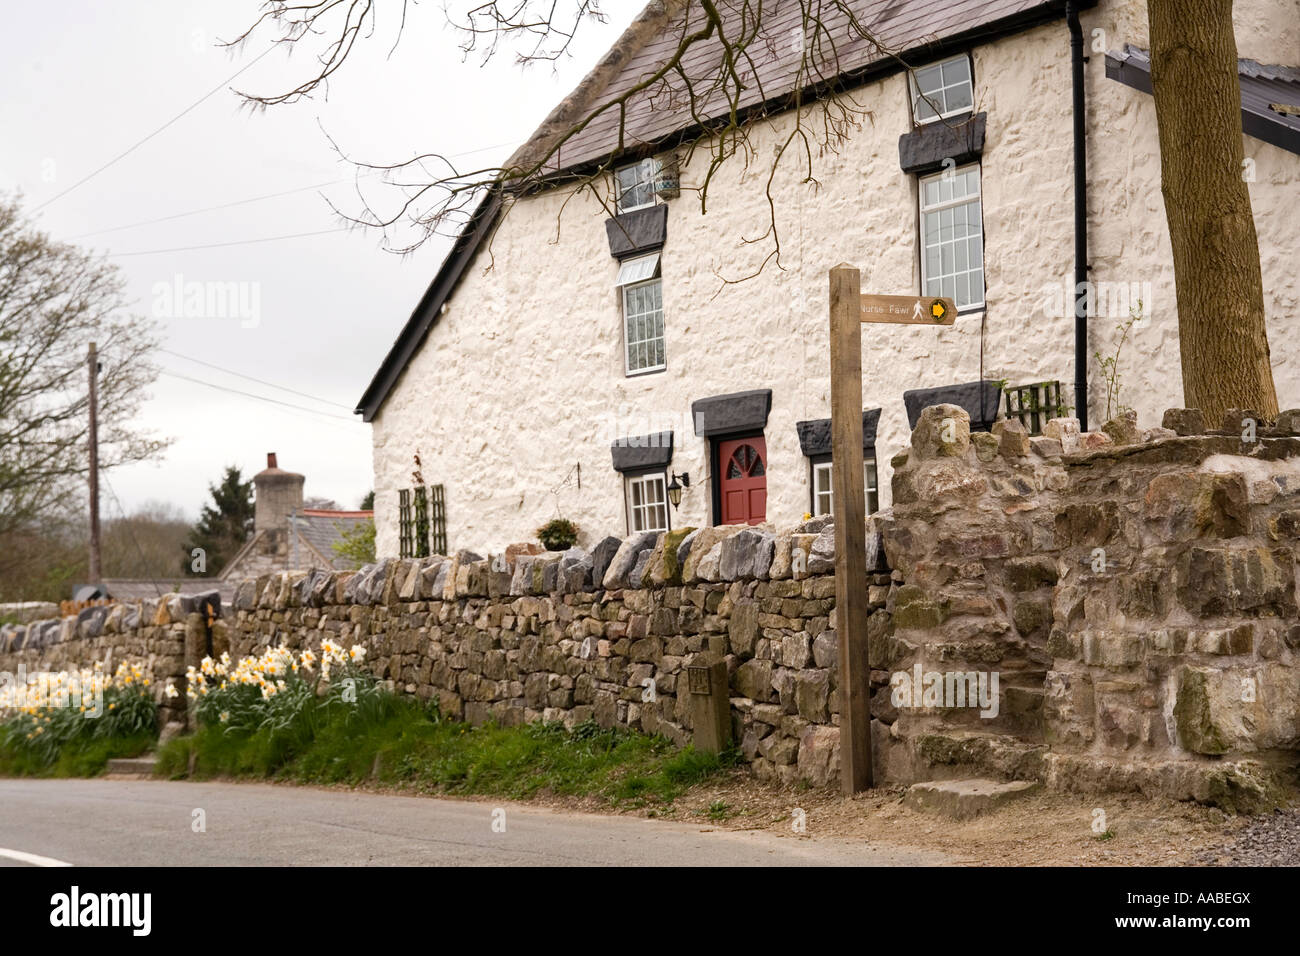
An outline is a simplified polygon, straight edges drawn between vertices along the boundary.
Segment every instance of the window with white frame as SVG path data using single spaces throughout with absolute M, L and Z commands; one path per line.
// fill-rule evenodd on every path
M 832 513 L 832 466 L 830 461 L 813 464 L 813 504 L 812 515 L 817 516 L 828 515 Z
M 616 213 L 620 214 L 655 205 L 654 183 L 657 167 L 655 160 L 647 159 L 618 169 L 614 171 Z
M 980 167 L 976 164 L 945 171 L 919 180 L 922 288 L 923 295 L 951 297 L 959 309 L 971 309 L 984 306 L 984 293 L 982 217 L 980 186 Z
M 627 260 L 621 263 L 617 283 L 620 288 L 624 319 L 625 359 L 625 372 L 630 375 L 661 370 L 666 365 L 662 292 L 658 252 L 650 255 Z
M 669 531 L 665 477 L 662 472 L 625 478 L 626 487 L 629 533 L 649 531 Z
M 909 72 L 909 78 L 915 123 L 924 124 L 968 112 L 973 109 L 973 87 L 970 60 L 965 54 Z
M 830 459 L 813 462 L 812 489 L 812 515 L 817 516 L 832 514 L 832 465 Z M 878 483 L 876 461 L 874 457 L 866 457 L 864 461 L 864 484 L 866 512 L 870 514 L 879 510 Z

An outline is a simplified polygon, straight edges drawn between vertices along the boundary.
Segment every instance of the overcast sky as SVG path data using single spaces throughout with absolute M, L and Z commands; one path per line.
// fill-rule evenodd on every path
M 227 82 L 271 46 L 269 32 L 233 53 L 214 44 L 238 35 L 260 9 L 256 0 L 115 0 L 67 0 L 59 4 L 20 4 L 9 10 L 0 46 L 0 191 L 22 190 L 25 207 L 52 236 L 106 252 L 123 271 L 133 312 L 158 318 L 165 353 L 159 357 L 166 372 L 151 389 L 141 419 L 158 434 L 175 439 L 162 461 L 112 471 L 102 508 L 112 518 L 152 500 L 171 502 L 194 516 L 227 463 L 253 475 L 275 450 L 281 467 L 306 474 L 306 493 L 355 507 L 372 482 L 369 427 L 350 412 L 446 253 L 446 242 L 429 243 L 406 259 L 384 251 L 374 231 L 346 231 L 261 242 L 249 241 L 343 228 L 326 198 L 348 212 L 359 212 L 353 168 L 337 156 L 325 134 L 357 160 L 386 163 L 433 151 L 461 155 L 475 166 L 502 161 L 598 59 L 640 8 L 640 0 L 607 1 L 608 23 L 588 25 L 568 61 L 522 70 L 507 53 L 485 66 L 462 59 L 457 35 L 446 27 L 441 0 L 428 0 L 409 14 L 405 36 L 390 57 L 397 22 L 381 20 L 375 34 L 336 75 L 325 97 L 250 115 L 227 86 L 263 93 L 281 92 L 308 76 L 308 56 L 276 49 Z M 246 318 L 190 317 L 164 297 L 178 283 L 242 283 Z M 199 382 L 276 399 L 309 411 L 236 395 Z M 210 367 L 215 366 L 312 396 L 290 394 Z M 371 184 L 367 194 L 379 205 L 398 198 Z M 151 139 L 101 172 L 94 171 L 154 132 Z

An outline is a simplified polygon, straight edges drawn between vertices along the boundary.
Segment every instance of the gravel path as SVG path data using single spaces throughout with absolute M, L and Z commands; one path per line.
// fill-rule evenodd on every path
M 1219 849 L 1203 851 L 1197 858 L 1197 863 L 1204 865 L 1285 866 L 1300 866 L 1300 809 L 1275 812 L 1252 819 Z

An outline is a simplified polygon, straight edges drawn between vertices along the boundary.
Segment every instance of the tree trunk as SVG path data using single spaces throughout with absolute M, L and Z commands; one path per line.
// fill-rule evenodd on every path
M 1202 409 L 1208 423 L 1217 428 L 1228 408 L 1252 409 L 1268 419 L 1276 417 L 1278 406 L 1266 330 L 1260 256 L 1248 189 L 1244 180 L 1240 90 L 1231 0 L 1148 0 L 1151 52 L 1151 72 L 1162 165 L 1162 190 L 1172 246 L 1185 405 Z

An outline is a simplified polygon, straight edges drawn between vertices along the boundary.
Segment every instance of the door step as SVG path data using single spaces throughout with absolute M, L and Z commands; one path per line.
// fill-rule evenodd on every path
M 139 757 L 131 758 L 113 758 L 108 760 L 104 777 L 111 779 L 149 779 L 153 777 L 156 763 L 156 757 L 150 754 Z
M 904 804 L 914 809 L 936 813 L 958 820 L 965 820 L 996 809 L 1040 788 L 1040 783 L 1029 781 L 1000 782 L 988 779 L 977 778 L 920 782 L 911 786 L 905 793 Z

